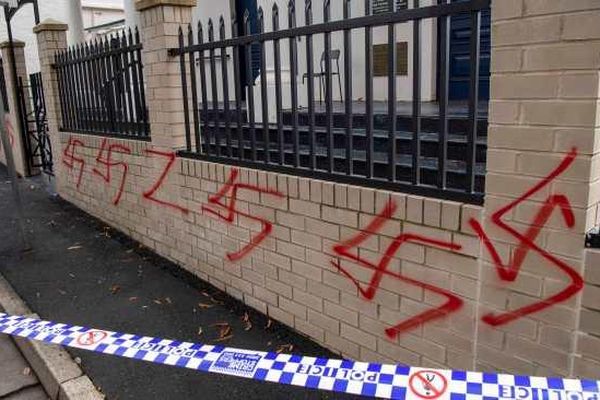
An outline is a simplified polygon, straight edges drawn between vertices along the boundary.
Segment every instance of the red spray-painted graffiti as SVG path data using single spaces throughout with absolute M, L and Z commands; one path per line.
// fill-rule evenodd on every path
M 442 288 L 389 271 L 388 267 L 393 257 L 399 250 L 404 243 L 417 243 L 457 251 L 461 249 L 461 245 L 456 244 L 409 233 L 404 233 L 397 236 L 387 248 L 382 258 L 376 263 L 364 259 L 349 250 L 359 245 L 377 232 L 393 215 L 397 208 L 396 203 L 389 201 L 381 213 L 362 231 L 355 236 L 332 248 L 336 254 L 354 261 L 363 267 L 373 270 L 374 273 L 366 290 L 361 286 L 359 282 L 347 269 L 343 268 L 339 260 L 330 261 L 334 266 L 354 283 L 362 296 L 369 300 L 373 299 L 379 287 L 382 277 L 386 275 L 435 293 L 447 298 L 446 302 L 437 308 L 429 310 L 408 319 L 391 328 L 386 329 L 386 333 L 390 338 L 394 338 L 400 333 L 414 328 L 426 322 L 441 318 L 461 308 L 463 301 L 452 293 Z
M 485 247 L 492 257 L 498 276 L 505 281 L 515 281 L 519 274 L 521 266 L 529 252 L 533 251 L 564 272 L 572 281 L 569 285 L 558 293 L 540 301 L 499 315 L 487 314 L 482 317 L 483 322 L 496 327 L 505 324 L 527 315 L 538 312 L 560 302 L 567 300 L 581 290 L 583 286 L 583 279 L 573 268 L 535 243 L 537 237 L 550 218 L 555 208 L 559 208 L 567 227 L 572 228 L 575 222 L 574 215 L 568 198 L 564 195 L 558 194 L 549 196 L 536 214 L 528 229 L 523 234 L 502 221 L 502 217 L 533 196 L 547 186 L 570 167 L 578 153 L 574 148 L 551 173 L 517 199 L 497 211 L 492 215 L 491 219 L 494 224 L 511 235 L 518 240 L 519 244 L 512 259 L 508 264 L 504 265 L 495 247 L 478 221 L 471 219 L 468 223 L 481 239 Z
M 188 209 L 176 204 L 165 201 L 154 197 L 156 193 L 160 188 L 163 184 L 169 172 L 173 166 L 176 160 L 176 155 L 172 152 L 166 152 L 155 150 L 145 150 L 145 153 L 148 154 L 160 156 L 169 159 L 164 169 L 157 180 L 152 187 L 143 193 L 143 197 L 151 201 L 164 206 L 172 208 L 186 214 L 190 213 Z
M 81 182 L 85 166 L 85 160 L 79 156 L 76 155 L 76 148 L 80 146 L 81 147 L 85 147 L 84 143 L 81 140 L 70 137 L 68 144 L 65 148 L 63 152 L 63 164 L 67 166 L 71 170 L 73 170 L 75 163 L 79 163 L 80 167 L 77 179 L 76 188 L 79 189 Z
M 100 150 L 96 158 L 97 163 L 106 166 L 106 172 L 104 173 L 96 168 L 93 168 L 93 173 L 103 178 L 103 179 L 108 185 L 111 181 L 111 171 L 113 167 L 122 167 L 122 176 L 117 193 L 113 200 L 113 205 L 118 205 L 123 193 L 126 178 L 128 170 L 128 164 L 121 161 L 114 161 L 112 157 L 113 151 L 124 154 L 131 155 L 131 150 L 126 146 L 119 144 L 109 144 L 106 138 L 102 141 L 102 144 Z M 106 158 L 103 158 L 105 153 L 106 151 Z
M 209 205 L 203 205 L 202 210 L 214 215 L 223 220 L 229 223 L 233 223 L 235 216 L 244 217 L 261 223 L 261 231 L 251 239 L 249 243 L 237 252 L 227 253 L 227 258 L 231 261 L 235 261 L 239 260 L 248 254 L 266 238 L 272 232 L 272 223 L 265 219 L 235 209 L 238 190 L 248 190 L 280 197 L 284 197 L 281 193 L 275 190 L 267 188 L 263 188 L 253 185 L 241 183 L 235 183 L 239 174 L 239 170 L 235 168 L 231 170 L 229 178 L 223 187 L 214 195 L 209 197 Z M 232 197 L 227 205 L 223 199 L 228 193 Z M 214 209 L 215 206 L 225 210 L 226 214 L 221 214 L 221 212 Z

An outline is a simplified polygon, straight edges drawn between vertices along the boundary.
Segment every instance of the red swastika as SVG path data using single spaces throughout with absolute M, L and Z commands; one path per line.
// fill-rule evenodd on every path
M 388 267 L 393 257 L 405 242 L 410 242 L 433 246 L 455 251 L 462 249 L 461 245 L 456 244 L 409 233 L 399 234 L 388 247 L 380 260 L 376 263 L 364 259 L 350 250 L 358 246 L 372 235 L 376 234 L 386 221 L 392 217 L 397 208 L 395 202 L 389 201 L 381 213 L 362 231 L 355 236 L 332 248 L 336 254 L 354 261 L 363 267 L 373 270 L 374 273 L 366 289 L 362 287 L 359 281 L 347 270 L 343 268 L 339 260 L 330 261 L 334 266 L 354 283 L 362 296 L 369 300 L 373 299 L 379 287 L 382 277 L 386 275 L 407 283 L 441 295 L 448 299 L 445 303 L 437 308 L 426 311 L 408 319 L 391 328 L 386 329 L 386 334 L 391 338 L 395 338 L 401 332 L 412 329 L 428 321 L 441 318 L 461 308 L 463 301 L 452 293 L 442 288 L 389 271 Z
M 108 145 L 108 139 L 104 138 L 100 150 L 96 158 L 96 163 L 106 166 L 106 172 L 104 173 L 96 168 L 93 168 L 93 172 L 103 178 L 106 183 L 111 183 L 111 171 L 113 167 L 122 167 L 122 175 L 119 187 L 116 195 L 113 200 L 113 204 L 117 205 L 121 199 L 128 170 L 128 164 L 124 162 L 117 162 L 112 159 L 112 153 L 115 152 L 126 154 L 131 154 L 131 150 L 127 147 L 119 144 L 112 144 Z M 103 157 L 106 151 L 106 158 Z

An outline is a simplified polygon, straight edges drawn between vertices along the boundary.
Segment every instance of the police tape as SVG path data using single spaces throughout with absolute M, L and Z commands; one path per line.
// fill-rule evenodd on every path
M 397 399 L 423 399 L 474 400 L 503 399 L 600 400 L 600 381 L 522 376 L 503 374 L 418 368 L 401 365 L 383 364 L 275 353 L 232 348 L 221 346 L 198 344 L 69 325 L 19 316 L 0 313 L 0 332 L 9 335 L 106 354 L 206 372 L 344 393 L 375 397 Z

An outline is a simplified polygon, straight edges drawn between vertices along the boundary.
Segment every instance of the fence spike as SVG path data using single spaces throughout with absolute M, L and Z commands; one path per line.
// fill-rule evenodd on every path
M 139 44 L 140 42 L 140 35 L 138 27 L 136 25 L 135 30 L 135 38 L 136 44 Z
M 203 26 L 201 22 L 202 21 L 198 21 L 197 27 L 198 43 L 201 44 L 204 42 L 203 33 Z
M 214 40 L 214 28 L 212 18 L 209 18 L 208 23 L 208 38 L 209 42 L 213 42 Z
M 257 14 L 258 26 L 260 30 L 260 33 L 264 33 L 264 14 L 262 6 L 259 6 Z
M 295 13 L 295 0 L 289 0 L 288 5 L 288 11 L 290 15 L 293 13 Z
M 312 0 L 306 0 L 305 3 L 305 13 L 308 13 L 312 11 Z
M 277 4 L 278 3 L 274 3 L 272 9 L 272 19 L 273 29 L 274 31 L 279 29 L 279 8 Z
M 220 40 L 224 40 L 225 38 L 225 20 L 222 14 L 219 19 L 219 26 Z

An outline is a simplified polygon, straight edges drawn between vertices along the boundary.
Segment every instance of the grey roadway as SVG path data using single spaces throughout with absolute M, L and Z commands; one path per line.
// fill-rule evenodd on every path
M 5 169 L 0 165 L 0 271 L 33 311 L 45 319 L 118 331 L 194 342 L 213 343 L 219 336 L 215 323 L 225 321 L 231 325 L 233 338 L 219 344 L 242 348 L 274 351 L 281 345 L 293 344 L 293 353 L 326 357 L 337 356 L 304 337 L 276 324 L 267 329 L 267 318 L 252 311 L 249 316 L 254 327 L 247 331 L 241 317 L 247 308 L 201 281 L 179 273 L 176 266 L 138 246 L 112 230 L 106 230 L 103 224 L 64 201 L 50 197 L 42 187 L 28 184 L 22 186 L 28 230 L 34 250 L 23 255 L 17 249 L 17 244 L 14 207 Z M 356 398 L 351 396 L 199 372 L 70 349 L 72 356 L 81 358 L 81 366 L 97 387 L 111 399 L 323 399 Z M 200 302 L 211 308 L 198 307 Z

